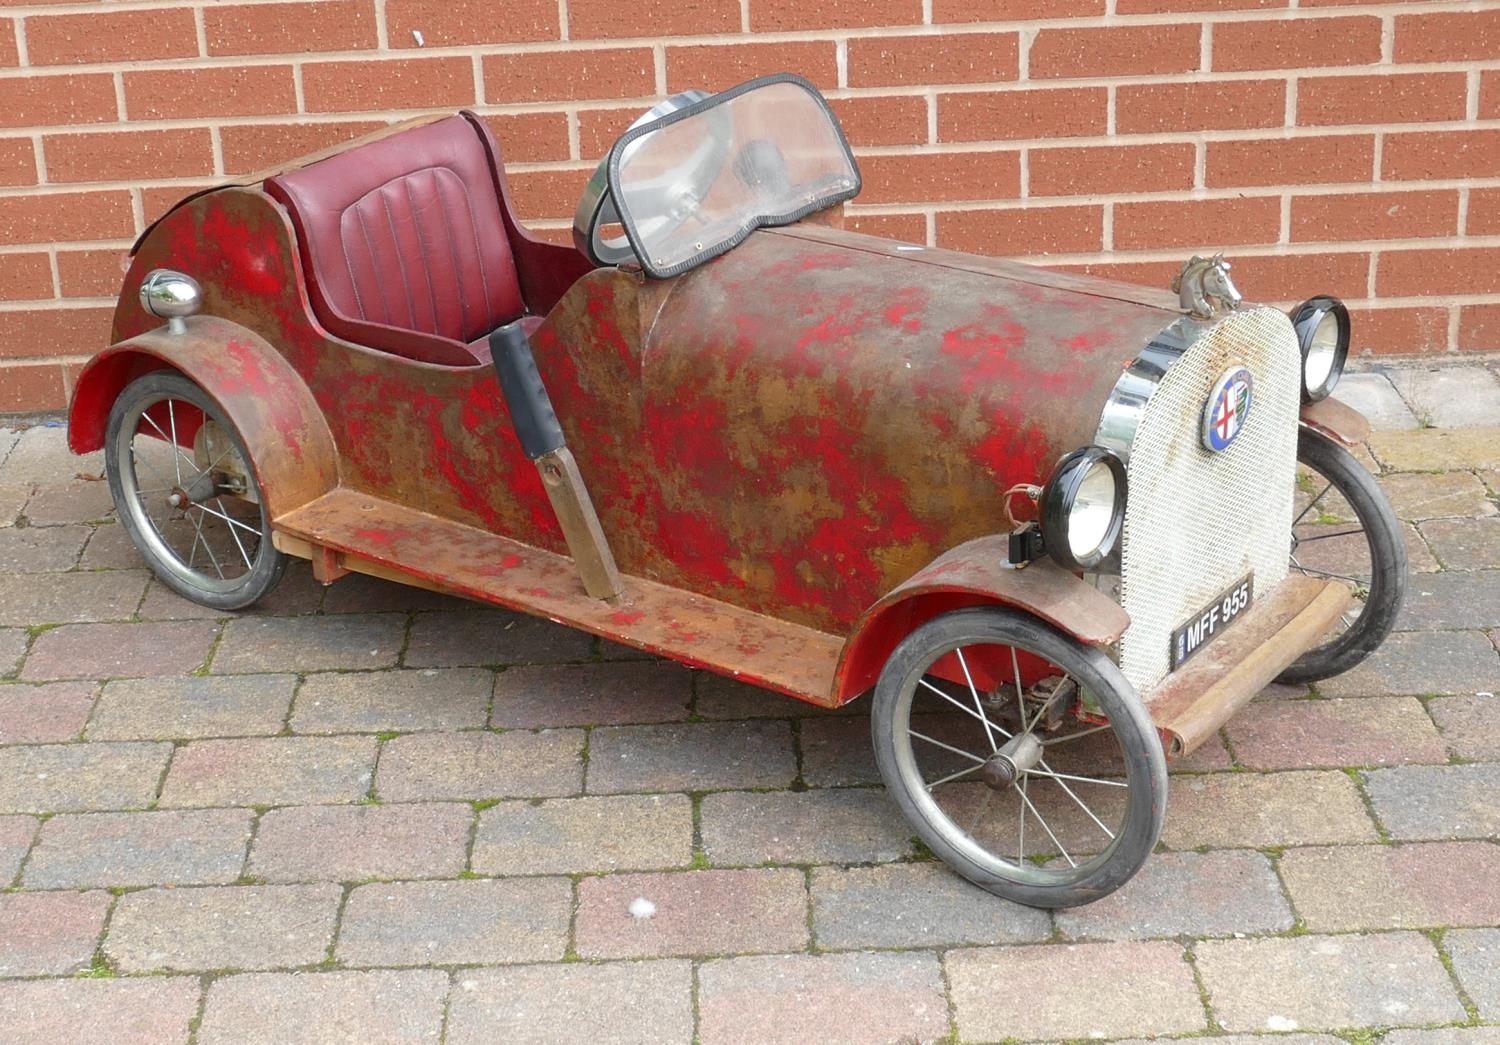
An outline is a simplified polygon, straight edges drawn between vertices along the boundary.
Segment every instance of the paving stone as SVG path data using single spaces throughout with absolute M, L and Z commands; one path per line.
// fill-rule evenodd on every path
M 48 527 L 0 528 L 0 572 L 32 574 L 62 572 L 77 567 L 84 546 L 93 531 L 86 525 Z
M 13 882 L 17 872 L 36 835 L 39 820 L 30 816 L 0 816 L 0 890 L 9 887 Z
M 249 874 L 271 881 L 341 880 L 452 877 L 463 869 L 473 813 L 467 805 L 445 803 L 276 808 L 263 814 L 248 866 Z
M 251 832 L 252 811 L 239 809 L 59 815 L 44 823 L 22 879 L 27 888 L 81 888 L 105 886 L 220 884 L 234 881 L 240 874 Z
M 153 800 L 162 771 L 171 753 L 171 745 L 142 743 L 94 743 L 0 748 L 0 812 L 61 812 L 142 808 Z
M 1238 713 L 1225 727 L 1240 764 L 1255 769 L 1286 769 L 1447 762 L 1447 747 L 1418 699 L 1407 697 L 1376 698 L 1375 697 L 1251 704 Z
M 199 983 L 192 977 L 150 978 L 31 980 L 0 984 L 0 1040 L 12 1045 L 160 1045 L 188 1042 L 190 1024 L 198 1011 Z
M 800 792 L 728 792 L 704 796 L 701 807 L 702 844 L 711 864 L 726 865 L 886 862 L 912 854 L 912 830 L 884 790 L 856 789 L 818 789 Z
M 1381 1039 L 1383 1045 L 1500 1045 L 1500 1026 L 1473 1026 L 1469 1027 L 1449 1027 L 1429 1029 L 1399 1029 L 1390 1032 Z
M 640 791 L 693 790 L 787 786 L 796 778 L 796 766 L 790 726 L 785 722 L 764 721 L 607 727 L 592 730 L 587 790 L 597 793 Z
M 448 975 L 436 970 L 344 971 L 313 973 L 249 973 L 222 978 L 210 984 L 197 1040 L 202 1045 L 319 1045 L 326 1042 L 357 1042 L 363 1045 L 397 1045 L 436 1041 L 440 1035 Z
M 26 631 L 20 628 L 0 628 L 0 678 L 14 675 L 27 646 L 29 637 Z
M 349 966 L 387 966 L 487 964 L 561 960 L 566 950 L 572 901 L 572 884 L 564 877 L 499 880 L 375 883 L 352 890 L 342 919 L 337 950 L 338 960 Z
M 825 949 L 902 948 L 1040 941 L 1049 937 L 1052 928 L 1046 912 L 1002 900 L 965 881 L 940 863 L 924 862 L 848 868 L 814 868 L 811 881 L 814 927 L 818 946 Z
M 1476 427 L 1461 429 L 1445 429 L 1429 428 L 1410 431 L 1386 431 L 1373 433 L 1368 442 L 1370 449 L 1385 467 L 1394 471 L 1443 471 L 1451 469 L 1482 470 L 1500 469 L 1500 427 Z
M 297 679 L 291 675 L 247 675 L 219 677 L 201 676 L 112 681 L 104 686 L 87 729 L 90 740 L 176 739 L 277 734 L 281 730 Z
M 358 801 L 367 795 L 374 769 L 377 744 L 375 737 L 350 736 L 346 737 L 275 737 L 193 741 L 178 749 L 161 791 L 161 807 L 340 803 Z
M 1424 425 L 1447 429 L 1492 425 L 1500 414 L 1500 382 L 1481 366 L 1458 366 L 1438 368 L 1404 368 L 1391 371 L 1389 375 L 1392 383 Z
M 1399 630 L 1457 630 L 1478 627 L 1485 628 L 1500 627 L 1500 570 L 1479 570 L 1417 575 L 1411 577 L 1407 598 L 1396 625 Z
M 418 614 L 413 623 L 404 662 L 407 667 L 473 666 L 546 663 L 589 660 L 593 647 L 593 636 L 549 621 L 503 610 L 479 609 Z
M 1500 700 L 1492 693 L 1488 695 L 1453 696 L 1433 698 L 1427 702 L 1427 710 L 1434 720 L 1453 754 L 1466 759 L 1500 761 Z
M 97 475 L 103 473 L 103 454 L 101 450 L 80 456 L 73 455 L 67 445 L 66 426 L 37 425 L 24 430 L 11 451 L 0 466 L 0 484 L 41 484 L 60 485 L 73 482 L 77 473 Z
M 597 964 L 578 963 L 460 971 L 449 1004 L 446 1039 L 448 1045 L 577 1045 L 689 1045 L 693 1040 L 691 964 L 680 959 Z
M 1294 919 L 1269 861 L 1264 855 L 1243 850 L 1205 853 L 1164 853 L 1151 856 L 1138 874 L 1118 891 L 1087 906 L 1056 912 L 1057 929 L 1067 938 L 1109 940 L 1189 936 L 1197 937 L 1280 931 L 1292 928 Z
M 1353 935 L 1203 941 L 1195 945 L 1195 961 L 1216 1018 L 1227 1031 L 1314 1030 L 1447 1023 L 1467 1018 L 1431 942 L 1419 934 L 1403 932 L 1363 936 Z
M 1365 776 L 1365 785 L 1376 815 L 1394 838 L 1404 840 L 1467 838 L 1489 838 L 1500 834 L 1500 804 L 1494 800 L 1500 792 L 1500 765 L 1492 762 L 1449 766 L 1414 766 L 1372 771 Z
M 814 1040 L 822 1045 L 871 1045 L 890 1042 L 934 1042 L 948 1034 L 948 1015 L 938 958 L 929 954 L 853 953 L 822 955 L 776 955 L 732 958 L 704 963 L 699 972 L 699 1016 L 701 1045 L 800 1045 Z
M 212 669 L 216 673 L 377 669 L 394 666 L 401 647 L 406 625 L 405 617 L 393 614 L 351 615 L 336 616 L 243 618 L 230 621 L 224 628 L 224 636 L 216 652 Z
M 111 520 L 116 516 L 116 509 L 106 480 L 94 481 L 75 481 L 61 485 L 47 483 L 36 486 L 26 504 L 25 515 L 32 526 L 54 526 L 60 524 L 93 522 Z
M 1273 1037 L 1260 1035 L 1211 1035 L 1212 1045 L 1342 1045 L 1344 1039 L 1328 1034 L 1293 1034 L 1279 1033 Z M 1138 1038 L 1114 1041 L 1110 1045 L 1154 1045 L 1159 1041 L 1176 1040 L 1199 1042 L 1206 1039 L 1163 1039 Z
M 945 963 L 960 1038 L 966 1041 L 1027 1040 L 1167 1034 L 1205 1029 L 1206 1019 L 1189 965 L 1179 944 L 1162 942 L 1122 942 L 1063 945 L 1034 945 L 948 951 Z M 996 984 L 1027 984 L 1026 990 L 996 990 Z M 1087 1004 L 1080 1004 L 1080 984 L 1086 984 Z
M 112 898 L 107 892 L 20 892 L 0 895 L 0 977 L 71 974 L 90 967 Z
M 1442 946 L 1449 956 L 1460 984 L 1477 1008 L 1481 1019 L 1492 1021 L 1500 1020 L 1500 929 L 1484 928 L 1480 929 L 1460 929 L 1444 933 Z M 1495 1028 L 1495 1033 L 1500 1036 L 1500 1028 Z
M 494 677 L 486 669 L 427 669 L 421 670 L 320 674 L 309 677 L 300 688 L 291 720 L 293 731 L 300 733 L 324 733 L 437 730 L 484 726 Z
M 80 734 L 93 706 L 97 686 L 91 682 L 62 682 L 42 685 L 13 685 L 0 687 L 0 745 L 45 743 L 72 740 Z
M 310 566 L 305 560 L 293 560 L 288 566 L 280 582 L 266 595 L 253 605 L 237 612 L 239 617 L 294 616 L 316 613 L 320 607 L 324 593 L 323 586 L 311 575 Z M 144 620 L 171 619 L 202 619 L 228 617 L 224 611 L 202 606 L 177 595 L 158 581 L 152 581 L 141 603 L 139 615 Z
M 149 575 L 143 571 L 101 571 L 45 575 L 31 574 L 0 575 L 0 625 L 29 626 L 77 622 L 124 620 L 132 615 L 140 601 Z
M 1421 535 L 1416 524 L 1404 522 L 1400 525 L 1407 551 L 1409 574 L 1439 572 L 1443 567 L 1435 556 L 1428 543 Z
M 495 677 L 492 725 L 507 728 L 530 728 L 681 721 L 690 714 L 692 672 L 678 665 L 660 661 L 624 663 L 534 666 L 509 668 Z
M 1500 470 L 1486 469 L 1476 472 L 1489 491 L 1492 496 L 1500 496 Z
M 1500 660 L 1495 647 L 1483 633 L 1478 631 L 1442 631 L 1438 632 L 1399 632 L 1391 634 L 1370 657 L 1349 671 L 1318 683 L 1319 691 L 1326 696 L 1357 696 L 1387 694 L 1450 694 L 1500 690 Z M 1425 581 L 1413 579 L 1413 588 Z
M 568 874 L 630 870 L 653 870 L 687 866 L 692 860 L 693 821 L 691 803 L 686 795 L 622 795 L 501 803 L 480 813 L 471 861 L 474 871 L 485 874 Z
M 225 611 L 196 604 L 176 594 L 153 578 L 147 588 L 139 606 L 138 617 L 146 621 L 169 620 L 208 620 L 221 619 L 229 616 Z
M 789 869 L 715 870 L 645 874 L 620 874 L 587 878 L 580 883 L 575 932 L 577 953 L 586 958 L 612 958 L 709 955 L 805 949 L 808 941 L 807 898 L 802 871 Z M 628 909 L 633 900 L 643 897 L 655 905 L 655 913 L 646 919 L 633 916 Z
M 869 719 L 866 715 L 855 718 L 828 718 L 805 720 L 801 723 L 799 739 L 802 753 L 803 780 L 811 787 L 827 787 L 882 783 L 874 758 Z
M 408 612 L 434 610 L 461 610 L 472 607 L 473 603 L 460 598 L 359 573 L 351 573 L 327 587 L 322 606 L 324 613 Z
M 119 899 L 103 949 L 112 966 L 125 973 L 160 971 L 252 970 L 315 964 L 325 959 L 344 892 L 340 886 L 331 883 L 315 885 L 255 886 L 155 889 L 132 892 Z
M 0 528 L 7 528 L 14 525 L 30 495 L 30 486 L 0 484 Z
M 1488 569 L 1500 565 L 1500 517 L 1472 519 L 1445 519 L 1426 522 L 1419 528 L 1444 568 L 1452 570 L 1467 571 Z
M 1381 478 L 1380 485 L 1400 519 L 1417 522 L 1448 518 L 1467 518 L 1496 515 L 1500 511 L 1488 497 L 1486 488 L 1472 472 L 1453 471 L 1434 473 L 1392 474 Z
M 1354 782 L 1342 772 L 1297 771 L 1274 773 L 1222 773 L 1175 777 L 1172 781 L 1162 842 L 1171 849 L 1257 847 L 1375 841 L 1378 837 Z
M 1478 883 L 1500 881 L 1500 846 L 1485 842 L 1449 842 L 1388 846 L 1324 847 L 1288 850 L 1281 858 L 1281 870 L 1295 906 L 1310 930 L 1324 932 L 1372 929 L 1489 925 L 1500 923 L 1500 891 L 1477 887 Z
M 606 661 L 663 661 L 663 659 L 648 651 L 608 640 L 599 638 L 597 648 L 599 659 Z
M 8 427 L 0 427 L 0 465 L 4 462 L 18 440 L 23 429 Z
M 481 731 L 415 734 L 392 739 L 383 745 L 376 784 L 377 792 L 384 801 L 439 799 L 475 800 L 502 797 L 547 797 L 576 794 L 582 790 L 584 733 L 580 730 L 564 729 L 537 732 L 515 731 L 504 733 Z
M 1416 429 L 1420 423 L 1384 373 L 1346 373 L 1338 382 L 1337 398 L 1362 414 L 1370 421 L 1373 430 Z
M 770 718 L 783 719 L 796 717 L 821 718 L 864 714 L 867 709 L 858 703 L 851 703 L 837 709 L 827 709 L 729 677 L 705 671 L 698 673 L 694 709 L 700 717 L 710 720 L 735 720 L 753 718 Z
M 139 569 L 146 566 L 146 561 L 123 527 L 116 524 L 99 525 L 86 545 L 79 566 L 84 570 Z
M 220 626 L 211 621 L 186 621 L 182 622 L 65 625 L 48 631 L 35 638 L 20 677 L 35 680 L 70 678 L 103 678 L 183 675 L 203 667 Z

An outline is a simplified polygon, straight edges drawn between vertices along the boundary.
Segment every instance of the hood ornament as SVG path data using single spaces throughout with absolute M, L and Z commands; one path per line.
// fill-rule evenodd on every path
M 1172 282 L 1171 289 L 1179 294 L 1180 307 L 1192 318 L 1199 320 L 1211 320 L 1220 314 L 1235 310 L 1243 299 L 1228 275 L 1232 265 L 1225 261 L 1221 252 L 1208 259 L 1196 255 L 1189 259 Z

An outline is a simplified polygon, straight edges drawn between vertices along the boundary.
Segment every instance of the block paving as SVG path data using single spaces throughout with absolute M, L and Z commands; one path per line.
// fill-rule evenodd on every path
M 661 661 L 544 622 L 360 576 L 324 588 L 298 563 L 264 605 L 230 616 L 192 606 L 155 582 L 121 532 L 94 459 L 70 458 L 59 425 L 0 430 L 0 1040 L 7 1043 L 502 1042 L 698 1043 L 1123 1042 L 1202 1038 L 1223 1045 L 1500 1045 L 1500 429 L 1494 422 L 1500 366 L 1380 367 L 1350 376 L 1348 396 L 1376 422 L 1365 453 L 1407 527 L 1414 567 L 1409 604 L 1389 642 L 1358 669 L 1314 686 L 1271 686 L 1191 759 L 1175 766 L 1160 849 L 1127 887 L 1094 905 L 1053 914 L 1005 903 L 954 876 L 918 844 L 878 784 L 864 702 L 832 713 Z

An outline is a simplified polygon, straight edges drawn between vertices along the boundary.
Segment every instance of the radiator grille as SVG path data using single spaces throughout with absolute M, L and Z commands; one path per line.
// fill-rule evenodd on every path
M 1238 578 L 1253 572 L 1257 599 L 1287 575 L 1300 392 L 1300 352 L 1286 315 L 1269 308 L 1249 308 L 1232 314 L 1192 344 L 1168 370 L 1143 411 L 1130 451 L 1128 498 L 1122 538 L 1120 600 L 1133 622 L 1120 645 L 1120 667 L 1143 696 L 1168 674 L 1171 633 Z M 1200 437 L 1203 410 L 1214 383 L 1227 369 L 1245 365 L 1254 378 L 1254 398 L 1247 423 L 1232 446 L 1216 454 L 1203 447 Z

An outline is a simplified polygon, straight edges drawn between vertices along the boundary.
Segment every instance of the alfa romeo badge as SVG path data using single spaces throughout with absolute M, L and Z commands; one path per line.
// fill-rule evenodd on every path
M 1229 447 L 1242 431 L 1251 408 L 1253 397 L 1253 379 L 1249 370 L 1242 366 L 1230 369 L 1216 381 L 1205 404 L 1202 417 L 1202 443 L 1210 451 L 1222 451 Z

